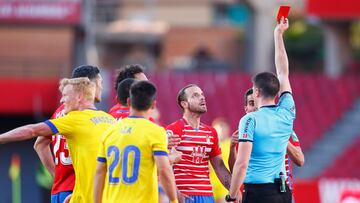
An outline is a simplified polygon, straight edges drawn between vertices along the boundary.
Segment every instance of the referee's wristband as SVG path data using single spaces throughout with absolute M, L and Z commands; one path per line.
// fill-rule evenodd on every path
M 175 200 L 171 200 L 170 203 L 178 203 L 178 200 L 176 198 Z

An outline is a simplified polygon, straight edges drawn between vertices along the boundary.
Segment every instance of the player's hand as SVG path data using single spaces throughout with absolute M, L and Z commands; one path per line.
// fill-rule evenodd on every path
M 242 201 L 242 194 L 240 191 L 237 195 L 236 200 L 236 202 L 241 203 Z
M 185 203 L 185 200 L 194 201 L 191 197 L 185 194 L 184 194 L 177 190 L 177 194 L 179 203 Z
M 180 160 L 181 162 L 182 152 L 176 150 L 175 147 L 172 147 L 172 148 L 169 155 L 169 159 L 171 164 L 178 163 Z
M 173 131 L 169 130 L 167 130 L 168 142 L 168 148 L 170 148 L 175 147 L 179 145 L 181 140 L 180 136 L 176 134 L 173 134 Z
M 283 34 L 289 27 L 289 23 L 287 18 L 281 17 L 280 21 L 277 25 L 274 32 L 276 33 Z
M 64 203 L 69 203 L 71 198 L 72 194 L 71 194 L 67 196 L 63 202 Z
M 237 129 L 231 136 L 231 147 L 235 147 L 237 145 L 239 141 L 238 142 L 239 138 L 238 136 L 239 134 Z

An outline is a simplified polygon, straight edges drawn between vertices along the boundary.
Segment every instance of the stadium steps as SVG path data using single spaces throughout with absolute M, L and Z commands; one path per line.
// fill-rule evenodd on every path
M 359 137 L 360 127 L 360 98 L 358 98 L 353 105 L 335 125 L 327 131 L 323 137 L 313 144 L 311 148 L 305 153 L 305 165 L 300 168 L 294 167 L 294 176 L 297 178 L 302 178 L 302 179 L 318 177 L 341 155 L 344 150 L 350 146 Z

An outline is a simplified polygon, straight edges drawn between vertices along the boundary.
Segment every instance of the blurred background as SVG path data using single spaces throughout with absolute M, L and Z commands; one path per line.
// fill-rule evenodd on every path
M 60 94 L 58 90 L 59 78 L 70 77 L 73 68 L 84 63 L 100 66 L 104 79 L 104 91 L 103 100 L 98 107 L 106 111 L 115 103 L 113 83 L 117 68 L 127 64 L 137 63 L 145 66 L 148 78 L 158 86 L 159 121 L 166 125 L 180 117 L 181 113 L 176 104 L 176 95 L 179 89 L 189 83 L 197 84 L 205 91 L 209 111 L 203 116 L 203 122 L 210 124 L 217 118 L 226 123 L 228 136 L 236 130 L 239 119 L 245 114 L 243 96 L 246 90 L 251 87 L 251 76 L 261 71 L 274 71 L 274 55 L 273 34 L 276 14 L 280 5 L 290 5 L 290 27 L 285 36 L 285 42 L 290 64 L 292 86 L 297 107 L 297 117 L 294 127 L 305 155 L 305 166 L 294 169 L 296 202 L 332 203 L 358 198 L 356 202 L 360 202 L 360 91 L 360 2 L 356 0 L 291 0 L 117 0 L 0 0 L 0 106 L 0 133 L 22 125 L 47 120 L 59 104 Z M 0 145 L 0 202 L 49 202 L 49 191 L 51 179 L 42 166 L 33 148 L 34 140 Z

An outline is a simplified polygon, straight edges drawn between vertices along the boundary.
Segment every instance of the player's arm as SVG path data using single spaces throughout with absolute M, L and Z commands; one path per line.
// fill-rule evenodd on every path
M 280 21 L 277 25 L 274 31 L 275 53 L 275 64 L 277 76 L 279 80 L 280 84 L 280 88 L 279 95 L 280 95 L 284 92 L 292 92 L 290 83 L 289 78 L 289 64 L 287 55 L 283 39 L 283 35 L 286 30 L 289 28 L 288 19 L 284 19 L 283 16 Z
M 27 140 L 38 136 L 50 136 L 54 134 L 51 129 L 45 122 L 41 122 L 41 123 L 26 125 L 12 130 L 2 134 L 0 134 L 0 144 L 17 141 Z
M 238 130 L 237 130 L 232 134 L 231 138 L 230 151 L 228 159 L 228 163 L 231 174 L 233 171 L 233 167 L 235 163 L 236 159 L 236 146 L 238 143 Z
M 304 155 L 300 147 L 301 146 L 297 146 L 293 145 L 289 140 L 287 147 L 287 153 L 291 159 L 296 165 L 300 167 L 304 165 L 305 161 Z
M 107 168 L 106 162 L 98 162 L 95 175 L 94 184 L 94 202 L 97 203 L 101 203 L 102 201 L 102 197 L 104 188 L 105 180 L 106 176 Z
M 55 172 L 55 165 L 51 151 L 50 147 L 51 139 L 47 137 L 38 137 L 33 147 L 37 153 L 42 163 L 47 169 L 52 176 L 54 177 Z
M 223 161 L 221 154 L 220 155 L 210 158 L 211 165 L 212 165 L 216 174 L 220 181 L 223 185 L 225 188 L 229 190 L 230 187 L 231 175 L 229 171 L 226 167 Z
M 232 197 L 236 197 L 240 188 L 241 184 L 242 185 L 245 178 L 246 173 L 249 162 L 252 149 L 252 142 L 248 141 L 244 141 L 246 142 L 239 142 L 239 146 L 237 156 L 236 162 L 235 163 L 231 181 L 231 186 L 229 191 L 229 195 Z M 239 201 L 241 202 L 241 197 L 238 196 Z
M 239 126 L 239 140 L 238 151 L 235 164 L 234 165 L 234 170 L 232 174 L 231 187 L 229 191 L 229 195 L 234 198 L 236 196 L 241 203 L 241 194 L 237 195 L 239 190 L 244 181 L 251 154 L 252 149 L 253 145 L 255 125 L 255 118 L 248 114 L 240 119 Z
M 174 175 L 167 156 L 159 155 L 154 155 L 155 162 L 157 166 L 158 170 L 159 178 L 162 185 L 164 189 L 166 194 L 169 198 L 171 202 L 177 202 L 177 198 L 175 180 Z

